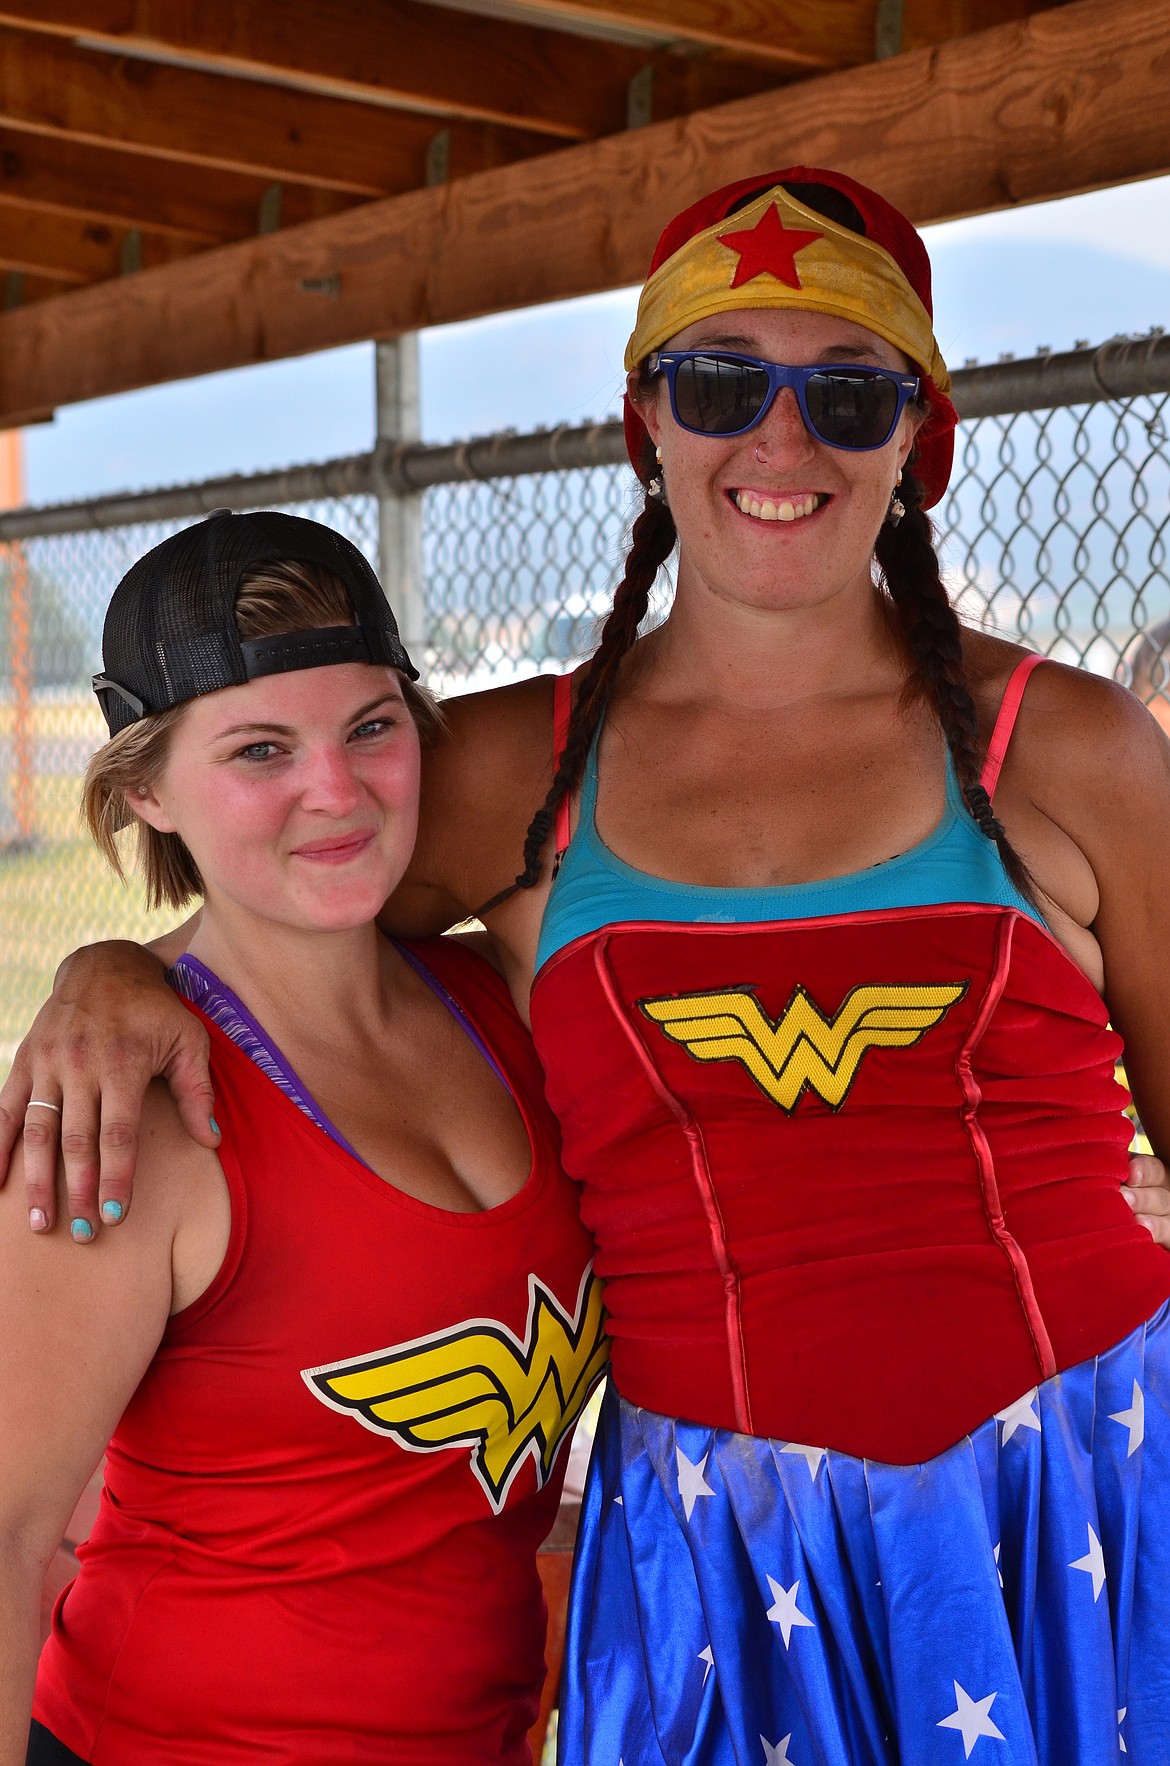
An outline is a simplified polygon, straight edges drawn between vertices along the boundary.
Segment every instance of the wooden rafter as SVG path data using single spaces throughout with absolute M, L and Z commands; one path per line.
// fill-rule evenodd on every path
M 518 2 L 524 14 L 536 21 L 641 35 L 645 41 L 712 48 L 771 62 L 780 75 L 805 75 L 863 64 L 874 58 L 878 0 L 707 0 L 505 0 L 509 14 L 515 16 Z M 903 0 L 900 40 L 905 49 L 934 45 L 1024 17 L 1061 0 Z M 491 0 L 476 0 L 476 9 L 491 11 Z
M 881 188 L 919 222 L 939 220 L 1170 171 L 1170 109 L 1163 103 L 1163 68 L 1170 63 L 1170 0 L 1075 0 L 1024 22 L 791 87 L 781 103 L 764 95 L 388 201 L 361 205 L 340 215 L 62 297 L 0 318 L 0 419 L 128 388 L 627 283 L 640 278 L 663 219 L 716 184 L 786 163 L 833 164 Z
M 47 0 L 0 0 L 0 23 L 127 52 L 178 58 L 199 69 L 269 80 L 303 91 L 420 111 L 436 116 L 502 124 L 546 134 L 554 141 L 584 140 L 626 127 L 628 86 L 635 75 L 650 73 L 655 117 L 667 117 L 726 101 L 776 83 L 775 56 L 756 56 L 750 44 L 743 45 L 739 60 L 662 54 L 507 20 L 497 20 L 412 0 L 299 0 L 295 6 L 262 0 Z
M 262 178 L 201 168 L 198 174 L 177 178 L 171 162 L 0 127 L 0 201 L 103 224 L 116 229 L 136 228 L 211 246 L 247 238 L 259 232 L 262 212 L 274 213 L 281 225 L 295 225 L 341 211 L 360 199 L 340 193 L 292 185 L 281 185 L 278 199 L 271 195 L 271 183 Z
M 125 265 L 127 230 L 7 203 L 0 194 L 0 266 L 5 270 L 15 269 L 34 276 L 45 276 L 66 284 L 81 285 L 118 275 Z M 135 268 L 171 262 L 198 248 L 192 243 L 170 236 L 133 231 L 132 254 Z
M 260 83 L 79 49 L 59 39 L 0 28 L 0 125 L 197 165 L 369 196 L 415 188 L 424 183 L 426 152 L 437 130 L 434 119 L 307 93 L 292 93 Z M 548 137 L 489 125 L 450 123 L 451 175 L 462 175 L 546 150 Z

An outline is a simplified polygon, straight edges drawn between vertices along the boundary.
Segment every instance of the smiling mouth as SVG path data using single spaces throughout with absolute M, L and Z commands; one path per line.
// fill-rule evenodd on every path
M 729 498 L 740 512 L 756 520 L 789 523 L 806 518 L 813 514 L 829 500 L 827 494 L 811 492 L 793 496 L 762 497 L 747 490 L 728 492 Z
M 293 857 L 329 864 L 340 864 L 364 851 L 374 838 L 372 831 L 359 831 L 351 835 L 334 840 L 310 844 L 294 849 Z

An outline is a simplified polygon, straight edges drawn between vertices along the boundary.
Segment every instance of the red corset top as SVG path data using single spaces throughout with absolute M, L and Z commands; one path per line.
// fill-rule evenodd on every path
M 544 964 L 533 994 L 533 1027 L 570 1174 L 583 1185 L 582 1211 L 606 1286 L 614 1379 L 627 1400 L 663 1414 L 901 1464 L 934 1456 L 1044 1379 L 1109 1347 L 1170 1298 L 1170 1260 L 1136 1224 L 1122 1195 L 1130 1130 L 1114 1068 L 1121 1047 L 1098 995 L 1042 926 L 1003 906 L 951 904 L 755 925 L 620 923 L 576 939 Z

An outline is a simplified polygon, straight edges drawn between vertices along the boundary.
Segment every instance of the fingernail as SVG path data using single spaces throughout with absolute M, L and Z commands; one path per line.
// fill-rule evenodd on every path
M 34 1208 L 29 1211 L 29 1222 L 31 1229 L 35 1232 L 40 1232 L 46 1230 L 48 1226 L 48 1219 L 47 1214 L 42 1208 Z
M 1139 1199 L 1135 1192 L 1127 1186 L 1123 1186 L 1121 1192 L 1123 1196 L 1133 1209 L 1137 1208 Z
M 209 1125 L 213 1133 L 218 1136 L 221 1132 L 214 1116 L 209 1116 Z
M 1156 1238 L 1156 1233 L 1155 1226 L 1151 1218 L 1139 1216 L 1137 1218 L 1140 1224 L 1149 1232 L 1150 1236 Z
M 71 1235 L 75 1241 L 82 1242 L 90 1240 L 93 1236 L 93 1229 L 90 1223 L 82 1217 L 71 1220 L 70 1227 Z
M 106 1200 L 101 1206 L 101 1214 L 104 1221 L 114 1224 L 122 1220 L 124 1210 L 122 1204 L 116 1200 Z

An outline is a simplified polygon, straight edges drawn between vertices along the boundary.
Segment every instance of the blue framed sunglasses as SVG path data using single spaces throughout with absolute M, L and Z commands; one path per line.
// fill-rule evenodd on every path
M 782 387 L 793 389 L 805 427 L 817 440 L 837 449 L 866 452 L 887 444 L 907 403 L 920 392 L 920 377 L 865 365 L 843 363 L 786 366 L 744 355 L 706 350 L 652 352 L 647 362 L 648 371 L 665 373 L 674 418 L 682 428 L 699 435 L 729 437 L 747 432 L 763 420 Z

